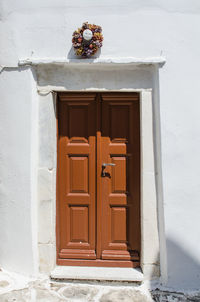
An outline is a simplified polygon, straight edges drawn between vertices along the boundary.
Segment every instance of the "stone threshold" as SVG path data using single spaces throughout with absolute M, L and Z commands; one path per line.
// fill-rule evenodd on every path
M 140 268 L 124 268 L 102 267 L 91 267 L 71 266 L 56 266 L 54 270 L 52 271 L 50 275 L 51 279 L 58 280 L 68 280 L 91 281 L 109 281 L 130 282 L 137 283 L 141 284 L 144 279 L 144 276 Z

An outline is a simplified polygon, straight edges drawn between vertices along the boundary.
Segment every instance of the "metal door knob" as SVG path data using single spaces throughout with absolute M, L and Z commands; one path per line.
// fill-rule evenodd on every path
M 104 170 L 106 167 L 107 166 L 114 166 L 117 164 L 111 163 L 104 163 L 103 162 L 102 167 L 101 177 L 106 177 L 106 176 L 110 178 L 111 178 L 111 175 L 110 174 L 105 172 Z
M 113 163 L 103 163 L 102 165 L 103 167 L 110 166 L 115 166 L 117 164 Z

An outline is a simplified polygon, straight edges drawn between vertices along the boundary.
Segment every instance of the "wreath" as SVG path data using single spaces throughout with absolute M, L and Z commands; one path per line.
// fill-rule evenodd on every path
M 72 42 L 76 55 L 82 57 L 87 58 L 95 54 L 100 47 L 101 49 L 103 39 L 102 30 L 101 26 L 100 26 L 93 24 L 88 24 L 88 22 L 84 22 L 86 23 L 83 23 L 82 27 L 77 29 L 73 34 Z

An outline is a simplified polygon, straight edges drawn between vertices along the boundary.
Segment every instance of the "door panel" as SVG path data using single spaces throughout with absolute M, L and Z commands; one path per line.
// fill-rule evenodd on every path
M 88 206 L 70 206 L 70 242 L 76 242 L 81 243 L 79 242 L 85 243 L 83 242 L 88 243 L 89 239 L 88 234 L 89 234 L 88 223 Z
M 101 182 L 102 200 L 102 259 L 115 259 L 126 260 L 139 259 L 140 241 L 139 205 L 140 199 L 140 194 L 139 190 L 140 186 L 140 150 L 139 127 L 139 104 L 137 94 L 133 95 L 113 94 L 102 94 L 102 134 L 101 138 L 102 162 L 114 164 L 114 166 L 107 166 L 105 169 L 107 176 L 103 177 Z
M 111 242 L 116 243 L 126 243 L 126 211 L 125 207 L 111 207 Z
M 88 157 L 86 156 L 82 156 L 84 157 L 79 156 L 75 157 L 76 156 L 71 156 L 69 157 L 70 165 L 69 169 L 70 171 L 70 176 L 69 180 L 70 184 L 70 193 L 88 193 L 88 188 L 89 190 L 88 183 L 88 167 L 89 169 Z
M 140 156 L 139 103 L 139 95 L 135 93 L 60 93 L 58 101 L 58 164 L 57 181 L 58 185 L 57 236 L 57 263 L 63 265 L 125 266 L 139 266 L 140 238 Z M 102 163 L 108 163 L 113 165 L 102 168 Z
M 96 109 L 94 100 L 95 94 L 86 95 L 82 94 L 72 94 L 62 95 L 61 93 L 58 105 L 58 118 L 59 122 L 58 129 L 59 134 L 58 145 L 58 177 L 59 179 L 58 186 L 59 193 L 58 198 L 60 199 L 59 206 L 59 258 L 96 259 L 95 244 L 95 235 L 96 229 L 95 218 L 96 214 L 95 195 L 95 181 L 96 177 L 95 156 L 96 135 L 95 131 L 96 127 L 95 121 Z
M 111 192 L 114 193 L 122 193 L 126 192 L 126 157 L 122 156 L 117 156 L 113 155 L 115 156 L 111 156 L 111 163 L 115 164 L 115 165 L 112 169 L 112 174 L 111 185 L 112 187 Z

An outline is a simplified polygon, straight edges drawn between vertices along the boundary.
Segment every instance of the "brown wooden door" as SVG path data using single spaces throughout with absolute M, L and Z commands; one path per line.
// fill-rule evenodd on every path
M 139 95 L 135 93 L 60 93 L 58 100 L 58 139 L 57 208 L 57 263 L 61 265 L 72 265 L 115 266 L 134 267 L 139 265 L 140 239 L 140 166 Z

